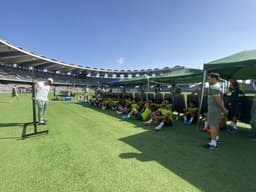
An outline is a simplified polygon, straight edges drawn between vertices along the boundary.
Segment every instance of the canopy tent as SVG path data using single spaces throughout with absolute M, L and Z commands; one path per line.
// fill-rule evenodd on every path
M 256 79 L 256 49 L 253 50 L 245 51 L 228 56 L 205 64 L 204 65 L 203 80 L 203 84 L 205 84 L 206 80 L 206 74 L 210 72 L 214 72 L 219 73 L 222 78 L 234 77 L 234 78 L 242 80 L 251 79 Z M 203 98 L 203 97 L 201 97 L 200 104 L 200 112 L 202 108 Z M 201 95 L 204 95 L 205 89 L 205 87 L 203 86 Z
M 118 83 L 122 80 L 120 79 L 114 79 L 114 80 L 104 83 L 111 86 L 113 85 L 120 84 Z
M 199 69 L 183 68 L 185 69 L 182 69 L 170 72 L 160 76 L 152 77 L 151 81 L 165 83 L 190 83 L 201 82 L 202 80 L 203 75 L 203 71 Z
M 235 54 L 204 64 L 204 70 L 208 72 L 216 72 L 220 74 L 222 78 L 234 77 L 237 79 L 245 80 L 246 79 L 255 79 L 256 75 L 256 49 L 253 50 L 245 51 Z
M 117 83 L 120 85 L 144 85 L 148 83 L 152 84 L 167 83 L 192 83 L 199 82 L 202 80 L 203 72 L 202 70 L 198 69 L 183 68 L 184 69 L 175 70 L 165 74 L 153 77 L 154 76 L 145 76 L 135 77 L 130 79 L 122 80 Z
M 117 83 L 120 85 L 144 85 L 148 83 L 153 77 L 152 76 L 148 76 L 144 75 L 145 76 L 134 77 L 134 78 L 122 80 Z

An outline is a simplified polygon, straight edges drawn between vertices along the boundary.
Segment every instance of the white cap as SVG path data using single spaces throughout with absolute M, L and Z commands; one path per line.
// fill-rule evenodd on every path
M 53 83 L 53 79 L 51 78 L 46 79 L 49 81 L 51 81 L 51 83 Z

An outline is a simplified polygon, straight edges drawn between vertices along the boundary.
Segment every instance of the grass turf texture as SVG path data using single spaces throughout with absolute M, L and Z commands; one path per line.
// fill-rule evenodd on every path
M 209 136 L 205 133 L 195 131 L 195 126 L 185 126 L 179 121 L 175 121 L 173 127 L 165 127 L 161 132 L 155 132 L 152 126 L 146 127 L 138 120 L 124 121 L 115 112 L 93 108 L 73 102 L 50 101 L 46 116 L 49 123 L 47 126 L 39 126 L 39 130 L 49 129 L 49 134 L 20 140 L 23 123 L 32 121 L 31 95 L 21 95 L 22 102 L 15 101 L 9 104 L 9 95 L 0 94 L 0 107 L 1 111 L 0 122 L 0 191 L 9 192 L 43 192 L 47 191 L 76 192 L 81 191 L 100 192 L 131 191 L 151 192 L 170 191 L 176 192 L 198 191 L 215 192 L 256 191 L 255 175 L 256 171 L 256 143 L 248 139 L 249 129 L 244 129 L 237 135 L 231 135 L 223 131 L 221 135 L 223 143 L 217 151 L 210 151 L 201 147 L 206 142 Z

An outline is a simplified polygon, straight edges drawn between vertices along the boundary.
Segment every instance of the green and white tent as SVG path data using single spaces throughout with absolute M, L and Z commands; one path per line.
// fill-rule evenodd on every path
M 152 77 L 153 76 L 149 76 L 145 75 L 143 76 L 141 76 L 128 79 L 122 80 L 117 83 L 119 85 L 144 85 L 151 81 Z
M 159 82 L 164 83 L 193 83 L 202 81 L 203 73 L 203 71 L 199 69 L 184 68 L 182 69 L 176 70 L 159 76 L 153 77 L 152 76 L 151 81 Z
M 204 64 L 204 71 L 211 72 L 216 72 L 220 74 L 222 78 L 234 77 L 237 79 L 245 80 L 248 79 L 256 79 L 256 49 L 253 50 L 245 51 L 228 56 L 208 63 Z
M 151 76 L 143 75 L 145 76 L 136 77 L 129 79 L 123 80 L 118 82 L 119 85 L 144 85 L 148 83 L 152 84 L 171 83 L 193 83 L 202 81 L 203 73 L 203 71 L 199 69 L 183 68 L 184 69 L 180 69 L 169 72 L 162 75 L 156 76 Z
M 256 49 L 253 50 L 245 51 L 228 56 L 208 63 L 204 64 L 204 68 L 203 83 L 204 85 L 206 81 L 206 77 L 209 72 L 214 72 L 219 73 L 222 78 L 226 79 L 229 77 L 233 77 L 237 79 L 243 80 L 250 79 L 256 79 Z M 200 103 L 200 108 L 201 110 L 203 100 L 202 96 Z M 202 93 L 201 95 L 204 95 L 204 87 L 203 85 Z

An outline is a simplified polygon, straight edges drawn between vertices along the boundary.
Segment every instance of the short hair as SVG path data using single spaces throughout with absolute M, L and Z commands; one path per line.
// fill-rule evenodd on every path
M 216 78 L 218 81 L 220 77 L 221 76 L 217 73 L 209 73 L 208 76 L 210 76 L 212 78 Z
M 48 78 L 47 81 L 51 81 L 49 82 L 53 83 L 53 79 L 52 78 Z

